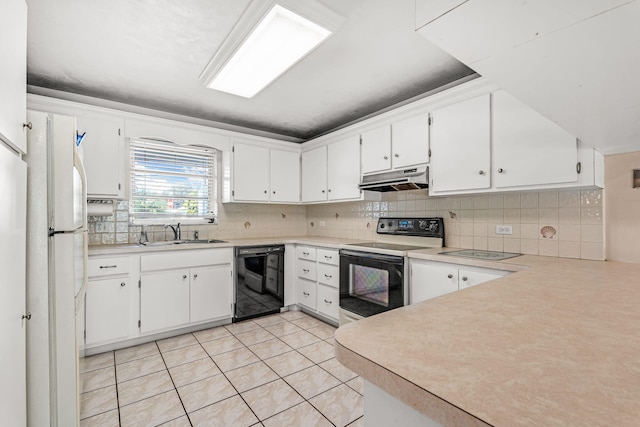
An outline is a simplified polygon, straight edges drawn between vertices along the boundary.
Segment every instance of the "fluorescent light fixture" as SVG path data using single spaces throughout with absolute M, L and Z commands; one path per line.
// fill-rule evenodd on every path
M 316 23 L 280 4 L 268 1 L 269 11 L 264 14 L 264 0 L 262 0 L 262 10 L 256 11 L 251 9 L 246 13 L 207 67 L 201 77 L 207 87 L 244 97 L 251 98 L 276 79 L 316 47 L 332 33 L 326 26 Z M 256 15 L 263 16 L 246 36 L 240 36 L 238 27 L 244 27 L 246 35 L 247 21 L 256 21 Z M 326 21 L 326 15 L 321 21 Z

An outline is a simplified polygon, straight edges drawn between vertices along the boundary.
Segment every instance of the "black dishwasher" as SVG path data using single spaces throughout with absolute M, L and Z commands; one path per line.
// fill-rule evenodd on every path
M 270 245 L 266 246 L 235 247 L 236 266 L 234 322 L 269 314 L 278 313 L 284 305 L 284 255 L 285 249 L 284 245 Z

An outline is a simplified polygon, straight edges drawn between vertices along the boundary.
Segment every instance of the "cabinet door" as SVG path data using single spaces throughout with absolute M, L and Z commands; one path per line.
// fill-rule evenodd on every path
M 385 126 L 362 133 L 362 172 L 363 174 L 391 169 L 391 125 L 385 125 Z
M 335 320 L 338 320 L 339 314 L 339 289 L 321 284 L 317 284 L 317 311 Z
M 269 196 L 268 192 L 269 186 L 269 148 L 245 144 L 234 142 L 233 179 L 233 198 L 237 201 L 258 201 L 265 202 L 269 200 Z
M 573 182 L 578 181 L 577 164 L 577 142 L 576 138 L 511 95 L 503 91 L 499 91 L 493 94 L 493 121 L 494 179 L 496 188 L 506 187 Z
M 429 151 L 429 120 L 428 113 L 424 113 L 398 122 L 392 125 L 392 160 L 393 168 L 400 168 L 429 162 L 428 149 Z
M 317 286 L 316 282 L 302 279 L 297 279 L 296 285 L 297 299 L 297 303 L 305 306 L 311 309 L 316 310 L 317 305 L 316 302 L 316 292 Z
M 222 318 L 228 318 L 232 316 L 232 312 L 231 308 L 233 295 L 232 285 L 231 268 L 228 264 L 220 266 L 210 266 L 191 269 L 190 298 L 190 322 L 192 323 Z
M 490 188 L 490 94 L 480 96 L 432 112 L 431 137 L 430 144 L 432 153 L 430 167 L 431 185 L 429 189 L 433 192 Z
M 115 278 L 88 281 L 86 296 L 86 345 L 90 345 L 113 341 L 122 340 L 128 338 L 131 327 L 131 297 L 132 283 L 129 277 Z
M 190 285 L 189 270 L 171 270 L 163 272 L 143 274 L 141 280 L 140 302 L 141 310 L 141 333 L 178 327 L 189 323 L 189 291 Z
M 458 271 L 455 267 L 443 266 L 432 264 L 416 262 L 411 262 L 410 292 L 410 303 L 412 304 L 452 292 L 458 291 Z
M 356 199 L 360 197 L 360 191 L 358 187 L 360 180 L 360 137 L 354 136 L 328 145 L 328 200 L 337 200 Z
M 459 272 L 459 289 L 463 289 L 485 282 L 499 278 L 505 276 L 509 274 L 509 272 L 496 270 L 482 270 L 460 269 Z
M 88 196 L 111 198 L 124 198 L 125 189 L 124 172 L 124 140 L 122 135 L 124 127 L 124 119 L 113 116 L 87 116 L 77 115 L 77 130 L 79 134 L 86 133 L 81 146 L 84 153 L 84 166 L 86 171 Z
M 295 152 L 270 149 L 270 164 L 271 184 L 270 188 L 271 192 L 270 197 L 270 202 L 277 202 L 296 203 L 300 201 L 300 154 Z
M 2 66 L 0 66 L 0 138 L 12 143 L 22 151 L 26 153 L 26 134 L 22 125 L 26 122 L 26 63 L 27 41 L 27 7 L 24 0 L 3 0 L 0 10 L 0 15 L 4 17 L 0 31 L 0 58 L 2 58 Z
M 322 146 L 306 152 L 302 152 L 302 202 L 314 202 L 327 200 L 327 146 Z

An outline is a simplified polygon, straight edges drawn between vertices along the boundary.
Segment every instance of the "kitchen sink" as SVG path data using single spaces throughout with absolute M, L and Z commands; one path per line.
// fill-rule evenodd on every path
M 162 241 L 142 243 L 138 245 L 143 246 L 151 246 L 149 247 L 158 246 L 167 246 L 181 244 L 203 244 L 208 243 L 206 244 L 219 243 L 227 243 L 226 241 L 215 239 L 209 239 L 205 240 L 182 240 Z

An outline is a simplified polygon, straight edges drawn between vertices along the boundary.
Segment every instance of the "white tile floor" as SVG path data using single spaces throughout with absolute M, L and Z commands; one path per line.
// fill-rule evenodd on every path
M 334 359 L 333 346 L 334 327 L 297 310 L 182 335 L 137 346 L 100 354 L 84 359 L 81 376 L 83 391 L 81 398 L 81 426 L 116 426 L 267 426 L 346 426 L 355 427 L 363 425 L 363 380 Z

